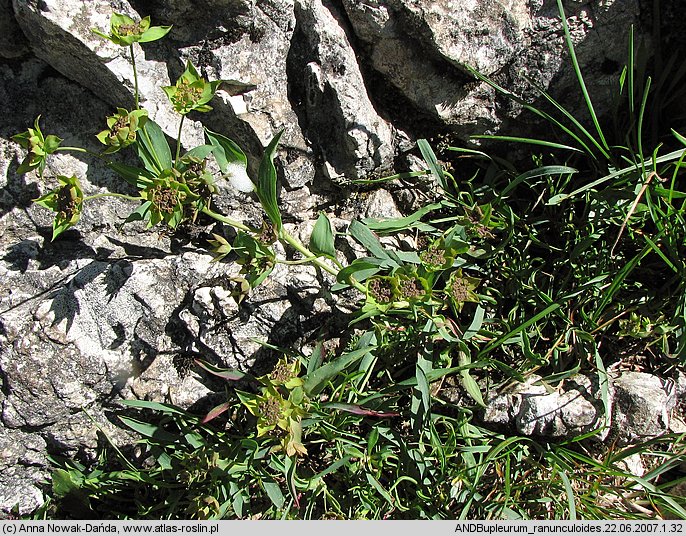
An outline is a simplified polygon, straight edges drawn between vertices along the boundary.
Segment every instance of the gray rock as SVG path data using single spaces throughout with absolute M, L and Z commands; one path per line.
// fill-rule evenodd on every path
M 5 58 L 17 58 L 26 54 L 29 50 L 28 42 L 15 19 L 12 7 L 12 0 L 0 0 L 0 12 L 2 15 L 0 18 L 0 57 Z
M 677 401 L 675 385 L 671 380 L 665 380 L 646 373 L 636 372 L 625 372 L 614 381 L 616 395 L 615 400 L 615 409 L 613 421 L 614 432 L 617 437 L 617 444 L 622 445 L 663 435 L 670 432 L 671 413 L 675 409 Z
M 297 0 L 296 5 L 296 34 L 299 42 L 294 41 L 293 68 L 298 70 L 299 80 L 294 79 L 303 100 L 301 108 L 305 118 L 308 137 L 318 146 L 329 166 L 328 175 L 334 180 L 342 176 L 353 178 L 363 177 L 378 168 L 389 168 L 394 151 L 392 128 L 378 114 L 370 101 L 354 51 L 333 7 L 325 7 L 320 0 Z
M 598 429 L 602 431 L 595 437 L 602 441 L 608 434 L 610 429 L 606 425 L 606 414 L 597 377 L 590 377 L 578 374 L 553 388 L 543 382 L 539 376 L 533 375 L 524 383 L 516 383 L 508 392 L 499 394 L 489 401 L 483 413 L 483 420 L 486 424 L 513 428 L 522 435 L 561 439 L 571 438 Z M 610 394 L 609 401 L 612 406 Z

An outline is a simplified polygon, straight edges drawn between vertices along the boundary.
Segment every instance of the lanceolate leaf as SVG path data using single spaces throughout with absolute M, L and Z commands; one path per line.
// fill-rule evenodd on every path
M 326 385 L 331 380 L 340 372 L 361 359 L 369 352 L 375 348 L 375 338 L 373 332 L 367 332 L 362 336 L 358 342 L 358 349 L 343 354 L 332 361 L 327 363 L 305 376 L 303 388 L 309 396 L 313 396 L 319 393 Z
M 364 224 L 356 220 L 351 222 L 348 230 L 351 236 L 359 242 L 373 255 L 378 259 L 385 260 L 392 264 L 395 267 L 400 266 L 399 258 L 391 252 L 387 251 L 379 241 L 375 234 Z
M 276 149 L 283 131 L 281 129 L 274 137 L 266 149 L 259 167 L 256 192 L 264 210 L 272 222 L 277 233 L 281 230 L 282 224 L 281 216 L 278 205 L 277 192 L 277 174 L 273 161 Z
M 225 402 L 211 409 L 201 422 L 204 424 L 212 420 L 227 411 L 231 406 L 231 402 Z
M 228 165 L 234 162 L 240 162 L 245 169 L 248 163 L 246 155 L 239 146 L 234 141 L 223 135 L 204 129 L 209 143 L 213 146 L 213 153 L 222 173 L 226 173 Z
M 226 380 L 235 381 L 243 379 L 247 374 L 237 370 L 219 368 L 204 361 L 199 359 L 194 359 L 195 363 L 203 369 L 213 375 L 221 378 Z
M 449 190 L 446 177 L 432 149 L 427 140 L 423 139 L 418 139 L 417 144 L 424 159 L 440 187 L 445 191 Z
M 416 225 L 423 216 L 432 211 L 443 207 L 443 203 L 435 203 L 424 206 L 409 216 L 399 218 L 379 219 L 367 218 L 362 221 L 370 229 L 374 231 L 390 233 L 408 229 Z
M 160 127 L 149 118 L 139 133 L 137 145 L 139 156 L 145 165 L 146 169 L 157 175 L 161 174 L 163 170 L 172 168 L 172 155 L 164 133 Z
M 148 170 L 115 162 L 111 162 L 107 165 L 130 184 L 139 189 L 144 189 L 152 184 L 152 176 Z
M 332 226 L 326 215 L 322 212 L 319 216 L 312 233 L 310 240 L 310 250 L 318 255 L 322 255 L 333 258 L 335 257 L 335 253 L 334 236 Z

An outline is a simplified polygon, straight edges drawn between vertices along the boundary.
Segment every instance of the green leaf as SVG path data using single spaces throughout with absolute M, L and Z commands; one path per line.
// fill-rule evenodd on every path
M 195 363 L 203 369 L 213 375 L 226 380 L 235 381 L 241 380 L 247 376 L 246 373 L 240 371 L 235 369 L 227 369 L 218 367 L 211 364 L 205 361 L 199 359 L 195 359 Z
M 467 392 L 477 403 L 480 407 L 485 407 L 485 405 L 480 388 L 477 383 L 471 375 L 468 368 L 463 368 L 460 372 L 462 386 Z M 459 363 L 462 368 L 470 364 L 469 354 L 463 351 L 459 351 Z
M 109 162 L 107 165 L 114 171 L 130 184 L 139 189 L 144 189 L 153 184 L 152 175 L 148 170 L 115 162 Z
M 521 174 L 514 179 L 507 185 L 501 193 L 501 196 L 505 196 L 517 187 L 520 183 L 529 179 L 544 176 L 568 174 L 573 174 L 579 171 L 575 169 L 567 166 L 556 166 L 553 165 L 549 166 L 544 166 Z
M 686 145 L 686 137 L 683 136 L 673 129 L 671 129 L 672 134 L 676 137 L 676 139 L 684 145 Z
M 343 354 L 334 360 L 323 365 L 313 372 L 308 374 L 303 378 L 304 382 L 303 388 L 309 396 L 315 396 L 338 374 L 349 366 L 363 358 L 368 353 L 376 347 L 374 333 L 368 332 L 362 336 L 358 342 L 358 349 Z
M 246 156 L 238 144 L 227 137 L 209 130 L 205 128 L 205 133 L 208 141 L 213 147 L 213 153 L 222 173 L 227 173 L 227 167 L 230 163 L 237 162 L 241 163 L 244 168 L 249 164 Z
M 52 489 L 56 498 L 63 498 L 71 494 L 82 492 L 81 491 L 80 487 L 83 482 L 84 478 L 80 472 L 61 469 L 56 469 L 52 474 Z
M 394 267 L 398 267 L 402 264 L 397 257 L 383 247 L 374 233 L 364 224 L 354 219 L 348 229 L 349 234 L 363 245 L 368 251 L 378 259 L 387 261 Z
M 144 436 L 163 442 L 173 443 L 179 440 L 179 437 L 166 431 L 159 426 L 143 422 L 129 417 L 119 416 L 119 419 L 128 427 Z
M 146 168 L 155 175 L 159 175 L 166 169 L 172 168 L 172 153 L 163 131 L 154 121 L 148 119 L 144 125 L 137 140 L 138 153 Z
M 583 153 L 583 151 L 575 147 L 539 139 L 526 138 L 510 136 L 492 135 L 474 135 L 469 138 L 476 139 L 485 139 L 499 141 L 503 141 L 536 145 L 557 149 L 570 150 L 568 151 Z
M 365 259 L 356 259 L 349 265 L 339 271 L 337 275 L 337 282 L 342 283 L 349 284 L 352 277 L 358 282 L 361 282 L 378 273 L 382 266 L 382 263 Z
M 366 472 L 366 477 L 368 482 L 390 505 L 394 505 L 394 501 L 392 497 L 372 475 Z
M 278 510 L 282 510 L 285 500 L 285 499 L 278 484 L 271 480 L 262 480 L 262 486 L 269 498 L 273 504 Z
M 310 250 L 317 255 L 323 255 L 331 258 L 335 258 L 336 252 L 335 253 L 334 236 L 332 226 L 326 215 L 321 211 L 310 238 Z
M 166 35 L 171 30 L 172 26 L 155 26 L 151 27 L 142 34 L 139 40 L 140 43 L 145 43 L 155 41 L 160 39 Z
M 367 218 L 361 221 L 370 229 L 374 231 L 390 233 L 399 231 L 411 228 L 417 222 L 425 215 L 430 212 L 444 207 L 442 203 L 434 203 L 423 207 L 416 211 L 412 214 L 402 218 L 382 219 L 382 220 Z
M 333 409 L 347 412 L 353 414 L 364 416 L 375 417 L 379 418 L 396 417 L 400 415 L 398 412 L 384 412 L 363 407 L 357 404 L 352 404 L 336 402 L 332 402 L 322 405 L 322 408 L 327 409 Z
M 122 400 L 120 404 L 130 407 L 141 409 L 148 409 L 170 415 L 182 415 L 186 416 L 189 415 L 186 411 L 176 406 L 169 404 L 145 400 Z
M 444 192 L 448 192 L 449 188 L 446 176 L 441 167 L 430 145 L 426 139 L 417 139 L 417 145 L 424 159 L 438 184 Z
M 134 211 L 125 219 L 125 223 L 128 223 L 136 221 L 140 221 L 145 220 L 149 210 L 152 205 L 152 201 L 145 201 Z
M 283 128 L 277 132 L 265 150 L 262 160 L 259 167 L 257 184 L 256 185 L 256 192 L 264 210 L 274 226 L 275 231 L 279 233 L 282 227 L 282 223 L 281 216 L 278 205 L 277 192 L 277 174 L 273 162 L 275 152 L 281 136 L 283 133 Z
M 226 412 L 231 407 L 232 403 L 227 401 L 216 406 L 209 411 L 206 416 L 202 419 L 202 423 L 204 424 L 214 419 L 220 415 Z

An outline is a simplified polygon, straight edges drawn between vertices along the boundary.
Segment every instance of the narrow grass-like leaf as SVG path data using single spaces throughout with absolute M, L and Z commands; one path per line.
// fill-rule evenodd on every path
M 646 245 L 641 252 L 635 256 L 619 271 L 607 290 L 604 291 L 601 299 L 597 306 L 592 318 L 595 323 L 602 315 L 606 308 L 620 288 L 626 278 L 636 267 L 639 263 L 647 254 L 651 249 L 650 245 Z
M 553 116 L 529 104 L 522 98 L 499 85 L 486 76 L 471 68 L 467 67 L 470 73 L 492 87 L 497 91 L 519 104 L 525 109 L 533 113 L 561 130 L 577 142 L 590 157 L 597 161 L 597 155 L 579 135 Z M 593 138 L 573 116 L 562 106 L 543 90 L 538 89 L 542 96 L 566 116 L 574 125 L 578 129 L 582 132 L 591 144 L 598 144 Z
M 587 191 L 593 189 L 602 184 L 616 178 L 633 173 L 638 174 L 641 168 L 636 165 L 631 166 L 615 171 L 579 188 L 568 194 L 558 194 L 552 197 L 548 200 L 547 205 L 556 205 L 564 201 Z M 659 164 L 671 161 L 676 160 L 683 156 L 686 150 L 677 150 L 662 156 L 655 159 L 654 163 Z M 643 165 L 647 162 L 652 162 L 652 158 L 643 162 L 639 165 Z
M 159 441 L 173 443 L 178 441 L 179 437 L 164 430 L 160 426 L 140 421 L 139 420 L 124 416 L 119 416 L 119 419 L 128 427 L 146 437 L 152 438 Z
M 226 369 L 215 366 L 205 361 L 199 359 L 195 359 L 194 362 L 200 367 L 211 374 L 220 378 L 231 381 L 237 381 L 245 378 L 248 374 L 235 369 Z
M 147 409 L 160 412 L 164 414 L 173 415 L 189 416 L 188 412 L 176 406 L 169 404 L 145 400 L 123 400 L 119 402 L 126 406 L 141 409 Z
M 484 355 L 505 342 L 511 339 L 521 331 L 560 308 L 560 304 L 554 303 L 514 329 L 487 345 L 484 349 L 479 352 L 479 356 Z
M 664 254 L 658 245 L 654 242 L 646 235 L 642 235 L 643 238 L 654 252 L 660 257 L 671 270 L 678 274 L 680 272 L 679 268 L 675 266 L 671 260 Z
M 322 408 L 327 409 L 333 409 L 347 412 L 353 414 L 371 417 L 382 418 L 396 417 L 400 415 L 398 412 L 386 412 L 369 409 L 356 404 L 333 402 L 322 405 Z
M 315 482 L 328 474 L 336 472 L 340 468 L 349 464 L 350 462 L 351 456 L 345 456 L 332 464 L 328 467 L 316 474 L 312 477 L 310 479 L 311 482 Z
M 588 110 L 603 147 L 608 152 L 609 148 L 595 112 L 591 99 L 586 87 L 579 65 L 574 48 L 564 9 L 562 4 L 562 0 L 557 0 L 557 4 L 561 19 L 568 49 L 574 70 Z
M 560 149 L 579 153 L 583 153 L 583 151 L 577 148 L 572 146 L 540 139 L 517 137 L 513 136 L 495 135 L 473 135 L 469 138 L 476 139 L 486 139 L 496 141 L 503 141 L 521 143 L 546 147 L 556 149 Z
M 504 197 L 517 187 L 519 184 L 532 178 L 536 178 L 544 176 L 568 174 L 573 174 L 579 171 L 575 169 L 567 166 L 544 166 L 526 172 L 518 176 L 509 183 L 503 190 L 500 195 Z
M 417 145 L 424 159 L 438 184 L 444 192 L 448 192 L 449 188 L 446 176 L 435 155 L 430 145 L 426 139 L 417 139 Z
M 650 90 L 651 82 L 651 77 L 647 77 L 646 84 L 639 112 L 638 122 L 637 127 L 637 137 L 638 157 L 643 161 L 644 161 L 642 133 L 643 129 L 644 115 L 646 107 L 648 95 Z

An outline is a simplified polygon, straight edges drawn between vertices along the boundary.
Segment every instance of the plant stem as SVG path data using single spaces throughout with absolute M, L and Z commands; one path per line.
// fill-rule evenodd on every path
M 135 108 L 140 110 L 139 101 L 139 95 L 138 80 L 133 43 L 129 45 L 131 56 L 132 64 L 134 80 L 134 86 Z
M 102 154 L 94 152 L 84 148 L 68 146 L 61 146 L 56 149 L 56 151 L 67 151 L 84 153 L 104 160 L 108 160 Z
M 237 229 L 241 230 L 245 232 L 258 232 L 258 230 L 249 227 L 231 218 L 224 216 L 213 211 L 206 207 L 201 210 L 205 214 L 220 222 L 225 223 Z
M 84 197 L 83 201 L 86 201 L 106 197 L 116 197 L 134 201 L 142 199 L 140 196 L 134 196 L 123 194 L 111 192 L 107 192 Z
M 174 168 L 178 170 L 178 163 L 180 154 L 181 142 L 181 137 L 182 131 L 185 115 L 181 115 L 181 119 L 179 125 L 177 140 L 176 152 L 174 164 Z
M 335 277 L 337 276 L 339 271 L 321 260 L 320 258 L 307 248 L 298 240 L 288 233 L 282 228 L 280 232 L 280 238 L 305 256 L 305 260 L 324 270 Z M 366 290 L 364 286 L 350 277 L 350 284 L 362 293 L 366 293 Z

